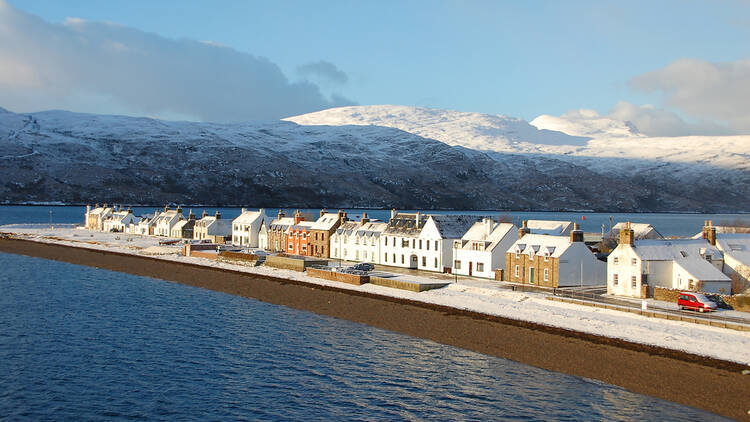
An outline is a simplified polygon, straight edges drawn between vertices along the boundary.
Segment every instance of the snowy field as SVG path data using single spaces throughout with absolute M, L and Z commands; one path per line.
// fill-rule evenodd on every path
M 47 226 L 35 225 L 0 225 L 0 232 L 12 233 L 21 238 L 42 242 L 156 257 L 166 260 L 191 263 L 301 281 L 316 284 L 418 301 L 520 320 L 650 345 L 658 346 L 750 365 L 750 333 L 677 321 L 650 318 L 630 313 L 546 300 L 543 294 L 491 288 L 492 282 L 463 282 L 438 289 L 417 293 L 368 284 L 357 286 L 310 277 L 303 273 L 261 266 L 251 267 L 179 255 L 180 245 L 159 245 L 160 238 L 119 233 L 105 233 L 67 227 L 51 229 Z M 434 281 L 432 277 L 426 276 L 425 280 Z

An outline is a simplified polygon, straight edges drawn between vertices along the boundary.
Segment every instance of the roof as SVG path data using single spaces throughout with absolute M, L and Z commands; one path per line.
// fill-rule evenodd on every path
M 483 217 L 478 216 L 465 215 L 431 215 L 428 217 L 434 221 L 439 232 L 443 239 L 457 239 L 462 238 L 475 223 Z
M 287 231 L 308 231 L 312 229 L 312 227 L 315 223 L 316 222 L 309 221 L 305 221 L 303 220 L 296 224 L 293 224 L 288 227 Z
M 643 260 L 657 261 L 676 260 L 685 258 L 694 259 L 705 260 L 704 255 L 709 254 L 720 259 L 722 256 L 721 251 L 704 239 L 671 239 L 667 240 L 655 239 L 648 239 L 634 241 L 634 252 Z
M 183 226 L 188 223 L 188 220 L 182 220 L 178 222 L 172 227 L 172 230 L 182 230 Z
M 233 223 L 238 224 L 251 224 L 255 222 L 258 218 L 264 218 L 263 214 L 260 210 L 256 211 L 249 211 L 245 210 L 247 211 L 242 212 L 238 217 L 233 220 Z
M 645 239 L 649 235 L 655 234 L 659 239 L 664 237 L 651 225 L 647 223 L 632 223 L 631 221 L 630 226 L 631 230 L 633 230 L 634 239 Z M 624 229 L 627 223 L 625 222 L 619 222 L 613 226 L 612 229 L 605 237 L 612 237 L 616 238 L 619 236 L 619 232 Z
M 565 235 L 569 234 L 572 228 L 572 222 L 568 221 L 542 220 L 527 220 L 527 227 L 532 234 L 559 235 Z
M 705 281 L 730 281 L 732 280 L 709 262 L 704 259 L 699 259 L 683 258 L 674 260 L 674 264 L 680 266 L 685 271 L 692 275 L 695 279 Z
M 472 242 L 481 241 L 485 241 L 485 250 L 492 250 L 511 232 L 515 233 L 517 229 L 515 225 L 511 223 L 495 222 L 491 222 L 491 230 L 489 234 L 487 232 L 487 227 L 488 223 L 485 221 L 475 222 L 462 238 L 465 243 L 462 249 L 472 249 L 473 247 Z
M 312 230 L 320 230 L 327 231 L 332 229 L 336 224 L 339 221 L 340 217 L 338 213 L 326 213 L 317 219 L 311 227 Z
M 728 255 L 745 265 L 750 266 L 750 233 L 722 233 L 717 235 L 716 243 L 718 248 L 723 251 L 725 255 Z
M 419 213 L 398 213 L 387 222 L 387 226 L 383 233 L 390 235 L 410 236 L 417 237 L 421 231 L 428 218 L 427 215 Z
M 92 209 L 89 214 L 91 215 L 95 215 L 102 214 L 114 211 L 113 208 L 107 207 L 98 207 L 93 209 Z
M 289 226 L 294 225 L 294 221 L 295 221 L 294 217 L 284 217 L 280 219 L 277 218 L 271 221 L 269 228 L 273 230 L 283 230 L 281 231 L 287 230 Z
M 369 237 L 373 237 L 378 238 L 385 229 L 387 227 L 387 223 L 381 222 L 370 222 L 363 224 L 355 231 L 358 236 Z
M 550 257 L 558 258 L 573 244 L 568 236 L 557 236 L 542 234 L 526 234 L 521 238 L 516 240 L 507 252 L 512 253 L 529 253 L 532 249 L 535 254 L 542 253 L 548 253 Z
M 158 217 L 157 224 L 161 222 L 168 222 L 174 219 L 174 218 L 178 218 L 179 220 L 184 219 L 183 214 L 182 216 L 181 210 L 180 210 L 179 214 L 177 210 L 169 210 L 161 213 Z

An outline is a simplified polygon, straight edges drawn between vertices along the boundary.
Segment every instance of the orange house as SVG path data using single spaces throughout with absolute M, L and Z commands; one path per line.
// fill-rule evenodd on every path
M 310 229 L 314 222 L 315 221 L 303 221 L 301 216 L 295 215 L 295 224 L 290 226 L 287 230 L 287 240 L 286 253 L 296 255 L 311 255 L 311 250 L 309 247 L 310 233 Z

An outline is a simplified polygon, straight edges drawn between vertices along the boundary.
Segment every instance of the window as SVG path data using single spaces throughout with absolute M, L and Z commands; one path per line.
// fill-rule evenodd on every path
M 336 247 L 334 250 L 334 256 L 338 256 L 338 250 Z
M 461 269 L 461 262 L 460 260 L 456 260 L 454 264 L 456 270 Z
M 424 249 L 429 250 L 430 248 L 430 240 L 426 240 L 426 248 Z
M 384 237 L 384 242 L 385 246 L 388 246 L 388 241 L 387 237 Z
M 355 261 L 358 261 L 359 259 L 359 251 L 357 251 L 359 250 L 355 251 Z
M 477 272 L 483 272 L 484 270 L 484 264 L 482 263 L 477 263 L 476 268 Z
M 416 239 L 412 239 L 411 245 L 412 249 L 416 248 Z
M 404 256 L 402 253 L 401 258 L 401 263 L 404 264 L 405 262 Z
M 396 255 L 394 252 L 392 255 L 392 262 L 395 263 L 396 263 Z
M 407 248 L 409 247 L 409 243 L 408 239 L 402 239 L 402 243 L 401 247 L 403 248 Z
M 423 256 L 422 259 L 422 266 L 425 267 L 426 267 L 426 256 Z
M 636 276 L 632 276 L 631 279 L 631 284 L 632 288 L 636 288 L 637 282 Z
M 631 264 L 632 266 L 636 266 L 637 264 L 637 260 L 636 258 L 632 258 L 631 260 Z
M 436 239 L 434 242 L 435 247 L 434 245 L 434 250 L 437 251 L 438 251 L 438 242 Z
M 387 254 L 388 253 L 384 254 L 384 262 L 388 262 Z
M 516 259 L 520 259 L 520 253 L 517 251 L 516 250 L 515 257 Z
M 293 249 L 293 245 L 291 244 L 289 244 L 288 249 L 291 250 Z
M 544 261 L 547 262 L 549 261 L 549 255 L 550 254 L 546 253 L 544 255 Z M 546 281 L 546 278 L 545 279 Z
M 613 264 L 617 265 L 618 263 L 619 265 L 619 259 L 618 257 L 614 257 L 613 260 Z
M 437 256 L 434 260 L 434 268 L 436 268 L 437 270 L 438 266 L 438 259 Z
M 367 251 L 363 251 L 363 259 L 366 260 L 367 260 Z
M 544 281 L 549 281 L 549 269 L 544 269 Z
M 515 265 L 514 274 L 515 277 L 518 278 L 520 274 L 520 267 L 519 265 Z
M 618 284 L 618 274 L 613 274 L 613 285 L 617 286 Z
M 421 251 L 422 247 L 422 239 L 420 239 L 419 242 L 419 248 Z

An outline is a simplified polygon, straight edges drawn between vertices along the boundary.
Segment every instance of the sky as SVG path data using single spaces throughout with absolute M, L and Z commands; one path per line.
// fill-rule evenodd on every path
M 275 2 L 225 1 L 110 1 L 0 0 L 0 106 L 19 113 L 53 109 L 220 122 L 276 119 L 343 105 L 394 104 L 506 115 L 531 120 L 542 114 L 562 116 L 599 115 L 634 122 L 642 132 L 653 135 L 750 134 L 750 1 L 512 1 L 293 1 Z

